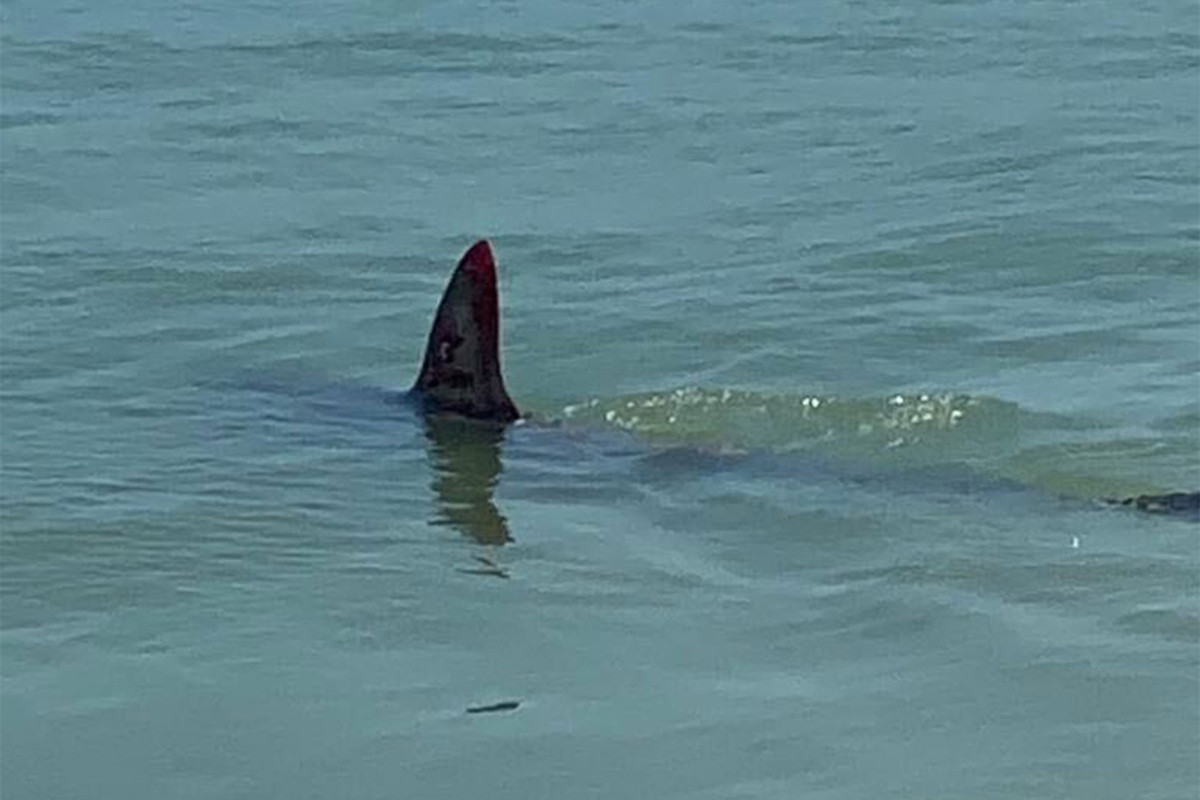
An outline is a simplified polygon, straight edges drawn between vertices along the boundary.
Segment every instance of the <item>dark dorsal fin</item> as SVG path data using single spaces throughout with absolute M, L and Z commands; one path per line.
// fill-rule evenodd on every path
M 451 412 L 469 417 L 505 422 L 516 420 L 520 414 L 506 391 L 501 372 L 499 354 L 499 312 L 495 264 L 491 248 L 486 240 L 480 240 L 471 247 L 460 260 L 445 290 L 432 325 L 421 371 L 412 389 L 430 410 Z

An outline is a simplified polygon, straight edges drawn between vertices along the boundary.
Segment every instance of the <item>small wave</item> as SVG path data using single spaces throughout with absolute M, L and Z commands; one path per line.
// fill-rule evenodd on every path
M 562 407 L 563 424 L 612 427 L 630 431 L 656 445 L 694 447 L 721 452 L 811 452 L 840 461 L 872 465 L 887 472 L 952 465 L 1063 496 L 1082 498 L 1125 497 L 1147 492 L 1177 491 L 1194 483 L 1196 442 L 1193 434 L 1150 440 L 1129 438 L 1094 422 L 1021 408 L 1018 404 L 990 397 L 953 393 L 904 393 L 864 398 L 687 387 L 671 391 L 586 400 Z
M 977 451 L 982 444 L 1014 439 L 1018 429 L 1021 413 L 1015 404 L 991 398 L 947 393 L 896 394 L 878 398 L 854 398 L 801 394 L 772 394 L 738 390 L 689 387 L 667 392 L 634 395 L 609 399 L 594 398 L 562 408 L 561 415 L 568 422 L 609 425 L 636 432 L 650 439 L 678 443 L 787 451 L 820 447 L 852 451 L 875 451 L 916 450 L 933 447 L 944 457 L 947 449 Z

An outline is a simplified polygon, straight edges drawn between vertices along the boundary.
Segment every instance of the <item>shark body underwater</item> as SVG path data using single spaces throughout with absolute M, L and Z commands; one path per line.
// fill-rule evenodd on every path
M 429 418 L 452 416 L 489 423 L 492 430 L 520 420 L 522 415 L 508 393 L 501 370 L 499 339 L 499 307 L 495 259 L 488 241 L 480 240 L 470 247 L 458 262 L 440 301 L 429 335 L 420 372 L 414 384 L 402 399 Z M 1102 503 L 1200 521 L 1200 491 L 1177 491 L 1120 498 L 1103 498 Z

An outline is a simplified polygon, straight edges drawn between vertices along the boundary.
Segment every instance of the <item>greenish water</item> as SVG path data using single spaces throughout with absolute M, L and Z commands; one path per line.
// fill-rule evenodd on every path
M 1197 9 L 1191 4 L 918 3 L 892 9 L 837 5 L 356 4 L 13 3 L 0 8 L 0 493 L 0 789 L 10 798 L 187 797 L 1195 797 L 1200 780 L 1200 538 L 1190 522 L 1102 508 L 1096 497 L 1200 487 L 1200 173 Z M 506 381 L 531 421 L 501 432 L 416 418 L 393 397 L 413 379 L 438 294 L 463 248 L 486 235 L 499 257 Z

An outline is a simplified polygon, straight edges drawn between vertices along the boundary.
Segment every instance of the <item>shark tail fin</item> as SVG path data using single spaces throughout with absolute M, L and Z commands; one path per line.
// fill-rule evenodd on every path
M 499 353 L 499 310 L 495 262 L 490 245 L 486 240 L 479 240 L 462 256 L 444 292 L 431 328 L 421 370 L 412 390 L 429 411 L 455 413 L 463 416 L 506 423 L 518 419 L 520 414 L 507 392 L 502 376 Z

